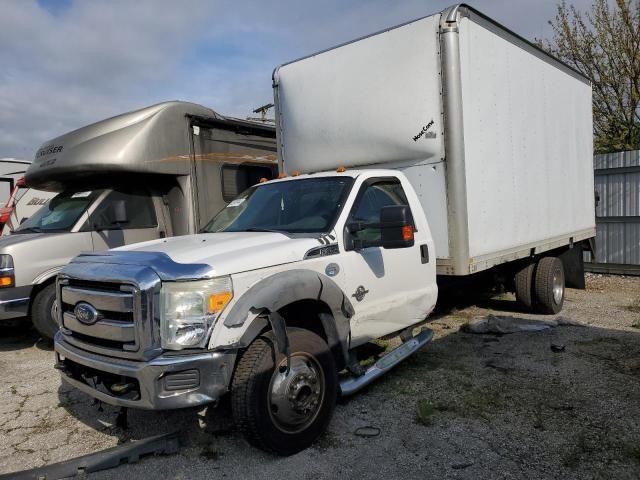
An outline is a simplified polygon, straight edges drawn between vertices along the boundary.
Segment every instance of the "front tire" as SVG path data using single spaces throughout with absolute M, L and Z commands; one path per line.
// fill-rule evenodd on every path
M 59 328 L 58 324 L 55 318 L 55 306 L 56 296 L 55 283 L 52 283 L 37 293 L 33 301 L 31 313 L 31 318 L 35 329 L 47 340 L 52 341 L 55 334 Z
M 535 274 L 536 309 L 539 313 L 546 314 L 556 314 L 560 312 L 563 306 L 565 294 L 565 279 L 562 261 L 556 257 L 544 257 L 539 260 Z
M 257 337 L 242 354 L 237 364 L 232 384 L 231 398 L 233 415 L 236 425 L 250 443 L 259 448 L 280 455 L 292 455 L 310 446 L 326 428 L 332 416 L 337 396 L 338 383 L 335 363 L 328 346 L 318 335 L 303 329 L 287 328 L 290 345 L 291 359 L 290 372 L 286 372 L 287 358 L 276 350 L 273 333 L 269 332 Z

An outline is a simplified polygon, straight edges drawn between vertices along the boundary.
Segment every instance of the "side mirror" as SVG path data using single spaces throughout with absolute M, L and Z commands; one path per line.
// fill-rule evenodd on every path
M 113 217 L 112 224 L 123 224 L 128 222 L 128 218 L 127 214 L 126 205 L 124 200 L 117 200 L 112 203 Z
M 414 232 L 413 221 L 410 209 L 407 205 L 395 205 L 381 208 L 380 213 L 381 245 L 384 249 L 406 248 L 414 245 Z

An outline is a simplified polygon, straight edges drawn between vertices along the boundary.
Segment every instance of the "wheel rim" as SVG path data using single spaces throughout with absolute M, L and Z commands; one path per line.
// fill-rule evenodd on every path
M 297 433 L 307 428 L 317 417 L 325 396 L 325 380 L 323 371 L 315 357 L 307 353 L 301 352 L 290 355 L 290 368 L 288 374 L 286 368 L 287 362 L 286 357 L 277 365 L 272 376 L 269 388 L 268 407 L 271 419 L 278 429 L 287 433 Z
M 560 272 L 556 271 L 553 277 L 553 296 L 555 304 L 560 304 L 564 295 L 564 281 L 563 277 Z

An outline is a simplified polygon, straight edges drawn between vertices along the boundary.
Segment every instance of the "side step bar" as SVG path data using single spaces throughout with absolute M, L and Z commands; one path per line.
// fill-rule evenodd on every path
M 340 382 L 340 388 L 343 396 L 348 396 L 357 392 L 387 372 L 421 348 L 433 338 L 433 331 L 425 328 L 422 332 L 400 345 L 383 356 L 373 365 L 366 370 L 364 374 L 357 377 L 350 377 L 345 379 Z

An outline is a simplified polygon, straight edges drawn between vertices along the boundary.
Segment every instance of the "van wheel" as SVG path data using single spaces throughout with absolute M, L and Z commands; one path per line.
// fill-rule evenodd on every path
M 50 341 L 52 340 L 59 327 L 55 317 L 56 313 L 56 294 L 55 283 L 52 283 L 37 293 L 33 301 L 31 313 L 32 322 L 36 330 L 46 339 Z
M 563 305 L 565 294 L 565 279 L 563 265 L 560 259 L 556 257 L 544 257 L 538 262 L 535 274 L 536 311 L 543 314 L 555 314 L 561 311 Z
M 516 298 L 517 302 L 523 307 L 528 310 L 532 310 L 534 303 L 534 281 L 535 263 L 531 262 L 519 270 L 515 275 L 514 279 Z
M 326 342 L 316 334 L 303 329 L 289 328 L 287 332 L 290 344 L 291 358 L 290 369 L 287 373 L 287 358 L 276 350 L 273 333 L 269 332 L 258 337 L 242 354 L 237 364 L 232 384 L 232 410 L 236 425 L 250 443 L 259 448 L 280 455 L 292 455 L 310 446 L 326 428 L 332 416 L 337 396 L 337 374 L 334 360 Z

